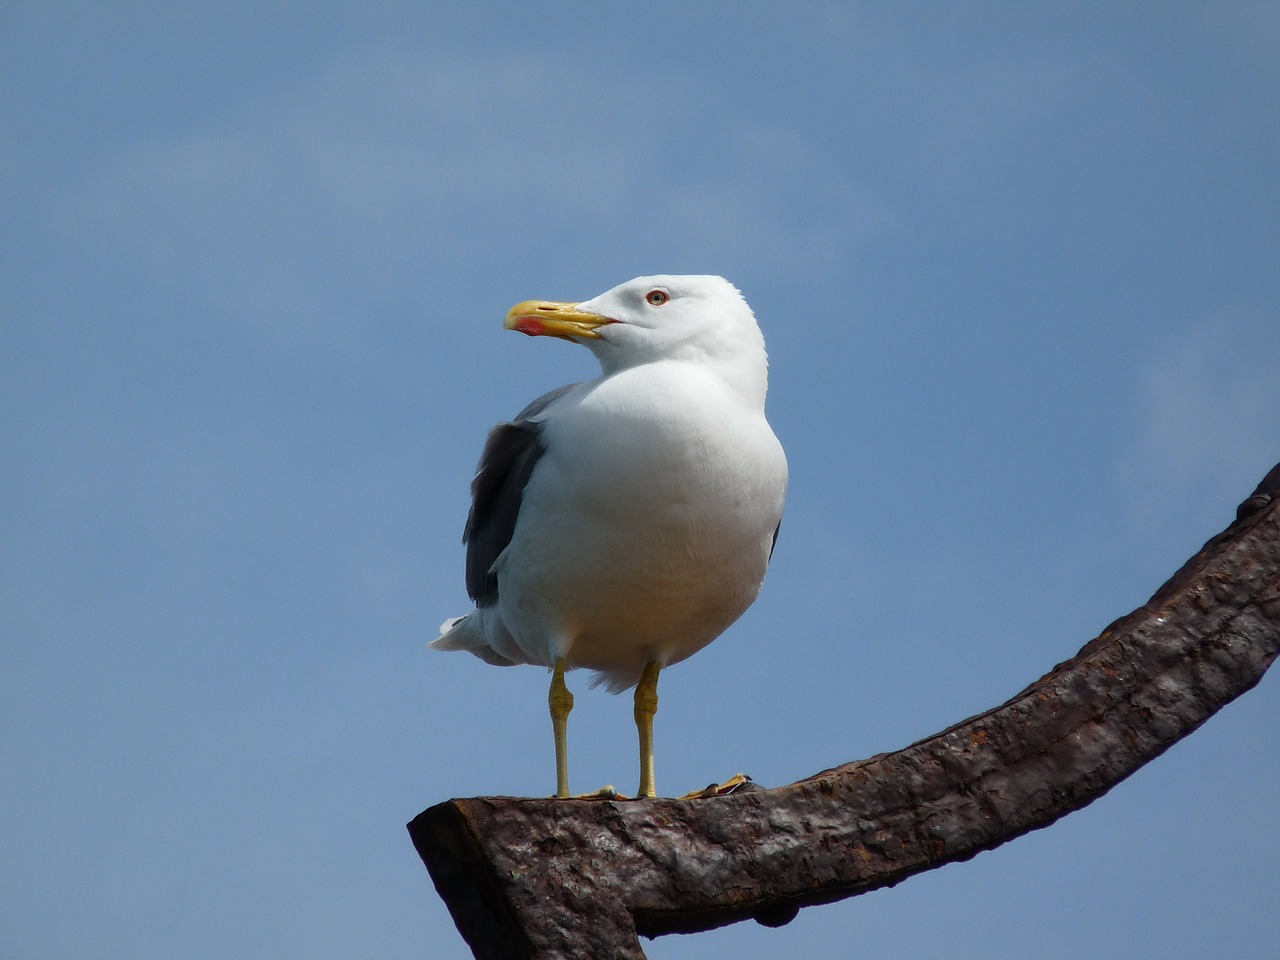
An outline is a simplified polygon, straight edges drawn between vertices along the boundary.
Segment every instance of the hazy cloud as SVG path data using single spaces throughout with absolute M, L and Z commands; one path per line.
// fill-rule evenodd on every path
M 887 223 L 887 215 L 848 184 L 849 175 L 793 131 L 714 106 L 689 76 L 584 80 L 577 68 L 528 57 L 417 51 L 363 50 L 308 82 L 232 111 L 229 117 L 180 138 L 132 145 L 107 161 L 91 182 L 65 200 L 55 216 L 59 231 L 100 240 L 107 234 L 163 278 L 183 274 L 209 278 L 208 295 L 231 298 L 235 314 L 281 321 L 293 313 L 320 312 L 325 301 L 325 272 L 339 269 L 361 287 L 377 287 L 406 270 L 473 271 L 478 257 L 549 247 L 562 240 L 599 247 L 625 246 L 629 262 L 660 259 L 697 268 L 754 264 L 802 271 L 834 256 L 834 238 Z M 785 195 L 761 186 L 789 180 L 804 185 L 805 206 L 795 210 Z
M 1188 511 L 1214 510 L 1243 499 L 1280 454 L 1280 318 L 1270 313 L 1241 311 L 1219 315 L 1178 336 L 1154 356 L 1140 382 L 1142 421 L 1132 454 L 1122 464 L 1121 475 L 1128 494 L 1133 522 L 1142 527 L 1166 525 L 1168 518 Z

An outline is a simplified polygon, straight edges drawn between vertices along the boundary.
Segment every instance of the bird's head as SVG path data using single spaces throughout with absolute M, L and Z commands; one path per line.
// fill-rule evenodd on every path
M 764 378 L 766 363 L 763 339 L 753 313 L 738 290 L 721 276 L 659 276 L 639 277 L 620 285 L 591 300 L 575 303 L 552 301 L 525 301 L 513 307 L 506 317 L 505 327 L 534 336 L 553 336 L 584 344 L 597 356 L 606 374 L 645 363 L 670 359 L 729 365 L 754 378 Z

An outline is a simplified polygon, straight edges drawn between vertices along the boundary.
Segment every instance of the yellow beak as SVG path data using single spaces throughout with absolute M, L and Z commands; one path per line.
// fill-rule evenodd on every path
M 552 336 L 570 340 L 601 338 L 596 328 L 615 322 L 611 319 L 587 312 L 577 310 L 577 304 L 573 303 L 531 300 L 522 302 L 511 308 L 505 319 L 504 328 L 521 332 L 531 336 Z

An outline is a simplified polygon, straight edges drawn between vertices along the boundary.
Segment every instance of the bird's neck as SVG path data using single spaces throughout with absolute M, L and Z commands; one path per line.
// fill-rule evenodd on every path
M 626 370 L 639 368 L 652 364 L 689 364 L 702 374 L 712 374 L 726 385 L 741 401 L 745 408 L 760 411 L 764 409 L 768 383 L 767 359 L 762 346 L 757 350 L 725 353 L 709 356 L 703 351 L 672 351 L 650 358 L 629 357 L 628 363 L 609 363 L 613 358 L 600 357 L 603 376 L 608 377 Z

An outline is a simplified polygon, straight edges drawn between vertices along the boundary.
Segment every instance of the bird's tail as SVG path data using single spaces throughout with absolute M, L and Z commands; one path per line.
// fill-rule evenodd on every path
M 457 629 L 466 622 L 469 617 L 461 616 L 446 619 L 439 627 L 440 635 L 436 640 L 430 642 L 428 646 L 434 649 L 447 650 L 468 649 L 461 637 L 463 631 Z
M 491 645 L 481 620 L 481 612 L 477 611 L 471 615 L 446 619 L 440 626 L 441 636 L 427 644 L 428 648 L 446 651 L 468 651 L 491 665 L 510 666 L 518 662 L 503 655 L 496 650 Z

